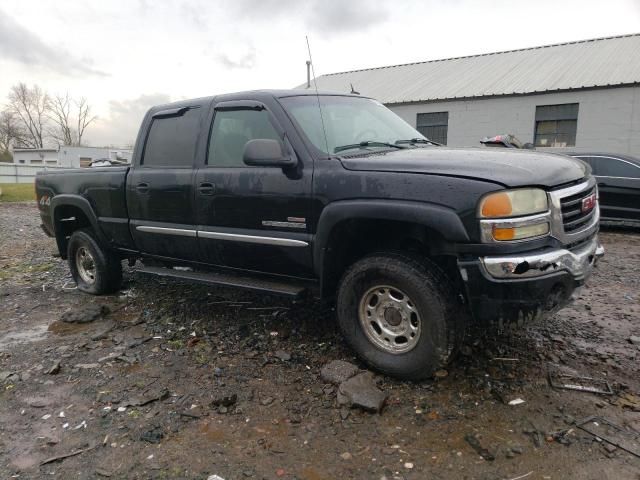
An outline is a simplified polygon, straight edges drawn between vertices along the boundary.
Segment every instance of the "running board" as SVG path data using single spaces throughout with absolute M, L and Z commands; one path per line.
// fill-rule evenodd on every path
M 299 297 L 306 288 L 294 284 L 237 275 L 211 272 L 199 272 L 179 270 L 157 267 L 144 267 L 135 270 L 136 272 L 164 277 L 169 277 L 199 283 L 239 288 L 290 297 Z

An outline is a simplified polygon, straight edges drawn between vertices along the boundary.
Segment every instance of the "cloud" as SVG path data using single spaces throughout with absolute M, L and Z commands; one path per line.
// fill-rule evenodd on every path
M 180 16 L 185 18 L 192 25 L 198 29 L 204 31 L 210 28 L 211 26 L 208 22 L 207 7 L 200 2 L 195 2 L 192 0 L 183 2 L 179 6 Z
M 294 22 L 299 18 L 309 31 L 325 36 L 337 33 L 359 33 L 377 24 L 387 21 L 389 17 L 388 8 L 379 0 L 310 0 L 306 1 L 294 0 L 229 0 L 227 7 L 243 18 L 247 18 L 258 21 L 276 18 L 284 18 Z
M 249 69 L 254 67 L 256 63 L 257 58 L 256 51 L 254 47 L 249 47 L 248 51 L 244 54 L 239 56 L 232 56 L 225 54 L 220 54 L 216 56 L 217 61 L 225 67 L 232 69 Z
M 75 58 L 67 51 L 45 43 L 36 35 L 18 23 L 4 11 L 0 10 L 0 58 L 8 59 L 25 65 L 44 68 L 55 72 L 59 74 L 72 76 L 80 74 L 99 76 L 105 76 L 106 74 L 92 68 L 87 60 L 82 60 Z
M 370 0 L 330 1 L 320 1 L 311 2 L 311 8 L 307 16 L 307 24 L 316 31 L 324 35 L 331 33 L 343 33 L 366 30 L 375 25 L 388 20 L 388 13 L 378 2 Z
M 100 146 L 106 146 L 110 145 L 119 146 L 133 145 L 135 141 L 139 127 L 146 112 L 153 106 L 169 103 L 171 100 L 170 96 L 162 93 L 156 93 L 143 95 L 133 99 L 121 100 L 111 100 L 109 103 L 109 113 L 108 117 L 98 119 L 93 127 L 88 129 L 87 135 L 88 141 L 91 145 Z

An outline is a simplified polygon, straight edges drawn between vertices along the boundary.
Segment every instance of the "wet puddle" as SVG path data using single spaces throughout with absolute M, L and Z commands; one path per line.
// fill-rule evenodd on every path
M 9 347 L 17 345 L 36 342 L 44 339 L 47 335 L 48 328 L 47 324 L 42 324 L 31 328 L 13 332 L 9 332 L 0 337 L 0 350 L 3 350 Z

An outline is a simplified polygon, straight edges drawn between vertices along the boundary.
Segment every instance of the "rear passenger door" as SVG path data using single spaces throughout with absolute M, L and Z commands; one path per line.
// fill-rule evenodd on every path
M 247 100 L 224 102 L 216 105 L 210 130 L 206 162 L 197 172 L 195 180 L 196 196 L 196 218 L 201 259 L 207 263 L 217 263 L 226 267 L 302 277 L 311 277 L 311 253 L 307 222 L 310 215 L 310 202 L 312 171 L 312 161 L 295 151 L 283 127 L 266 105 L 260 102 Z M 246 142 L 255 139 L 273 139 L 282 142 L 287 150 L 297 157 L 299 165 L 290 169 L 250 166 L 243 164 L 243 153 Z
M 198 260 L 197 243 L 195 226 L 193 181 L 196 147 L 201 125 L 201 116 L 205 108 L 195 105 L 156 112 L 152 117 L 151 122 L 144 144 L 140 163 L 134 167 L 127 178 L 127 202 L 130 220 L 130 230 L 137 247 L 141 252 L 156 256 L 187 260 Z

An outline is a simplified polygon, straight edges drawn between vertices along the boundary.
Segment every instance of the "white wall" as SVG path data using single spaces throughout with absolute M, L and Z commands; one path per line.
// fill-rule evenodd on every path
M 45 149 L 23 150 L 13 151 L 14 163 L 22 165 L 33 165 L 35 160 L 37 165 L 48 166 L 60 166 L 70 168 L 79 168 L 81 164 L 80 158 L 87 158 L 93 160 L 104 158 L 115 159 L 122 159 L 131 161 L 133 151 L 125 149 L 115 149 L 96 147 L 61 146 L 58 151 Z
M 44 167 L 40 165 L 24 165 L 12 163 L 0 163 L 0 183 L 33 183 L 37 172 L 47 169 L 55 169 L 57 170 L 63 168 L 55 166 Z
M 391 109 L 415 127 L 418 113 L 449 111 L 448 138 L 448 146 L 480 146 L 479 142 L 482 138 L 499 134 L 513 134 L 524 143 L 533 142 L 536 106 L 569 103 L 579 103 L 576 143 L 575 147 L 567 147 L 565 151 L 595 151 L 630 154 L 640 158 L 640 86 L 615 88 L 523 96 L 502 97 L 483 99 L 403 105 L 388 105 Z M 562 151 L 562 148 L 546 148 L 536 147 L 540 150 L 551 151 Z

